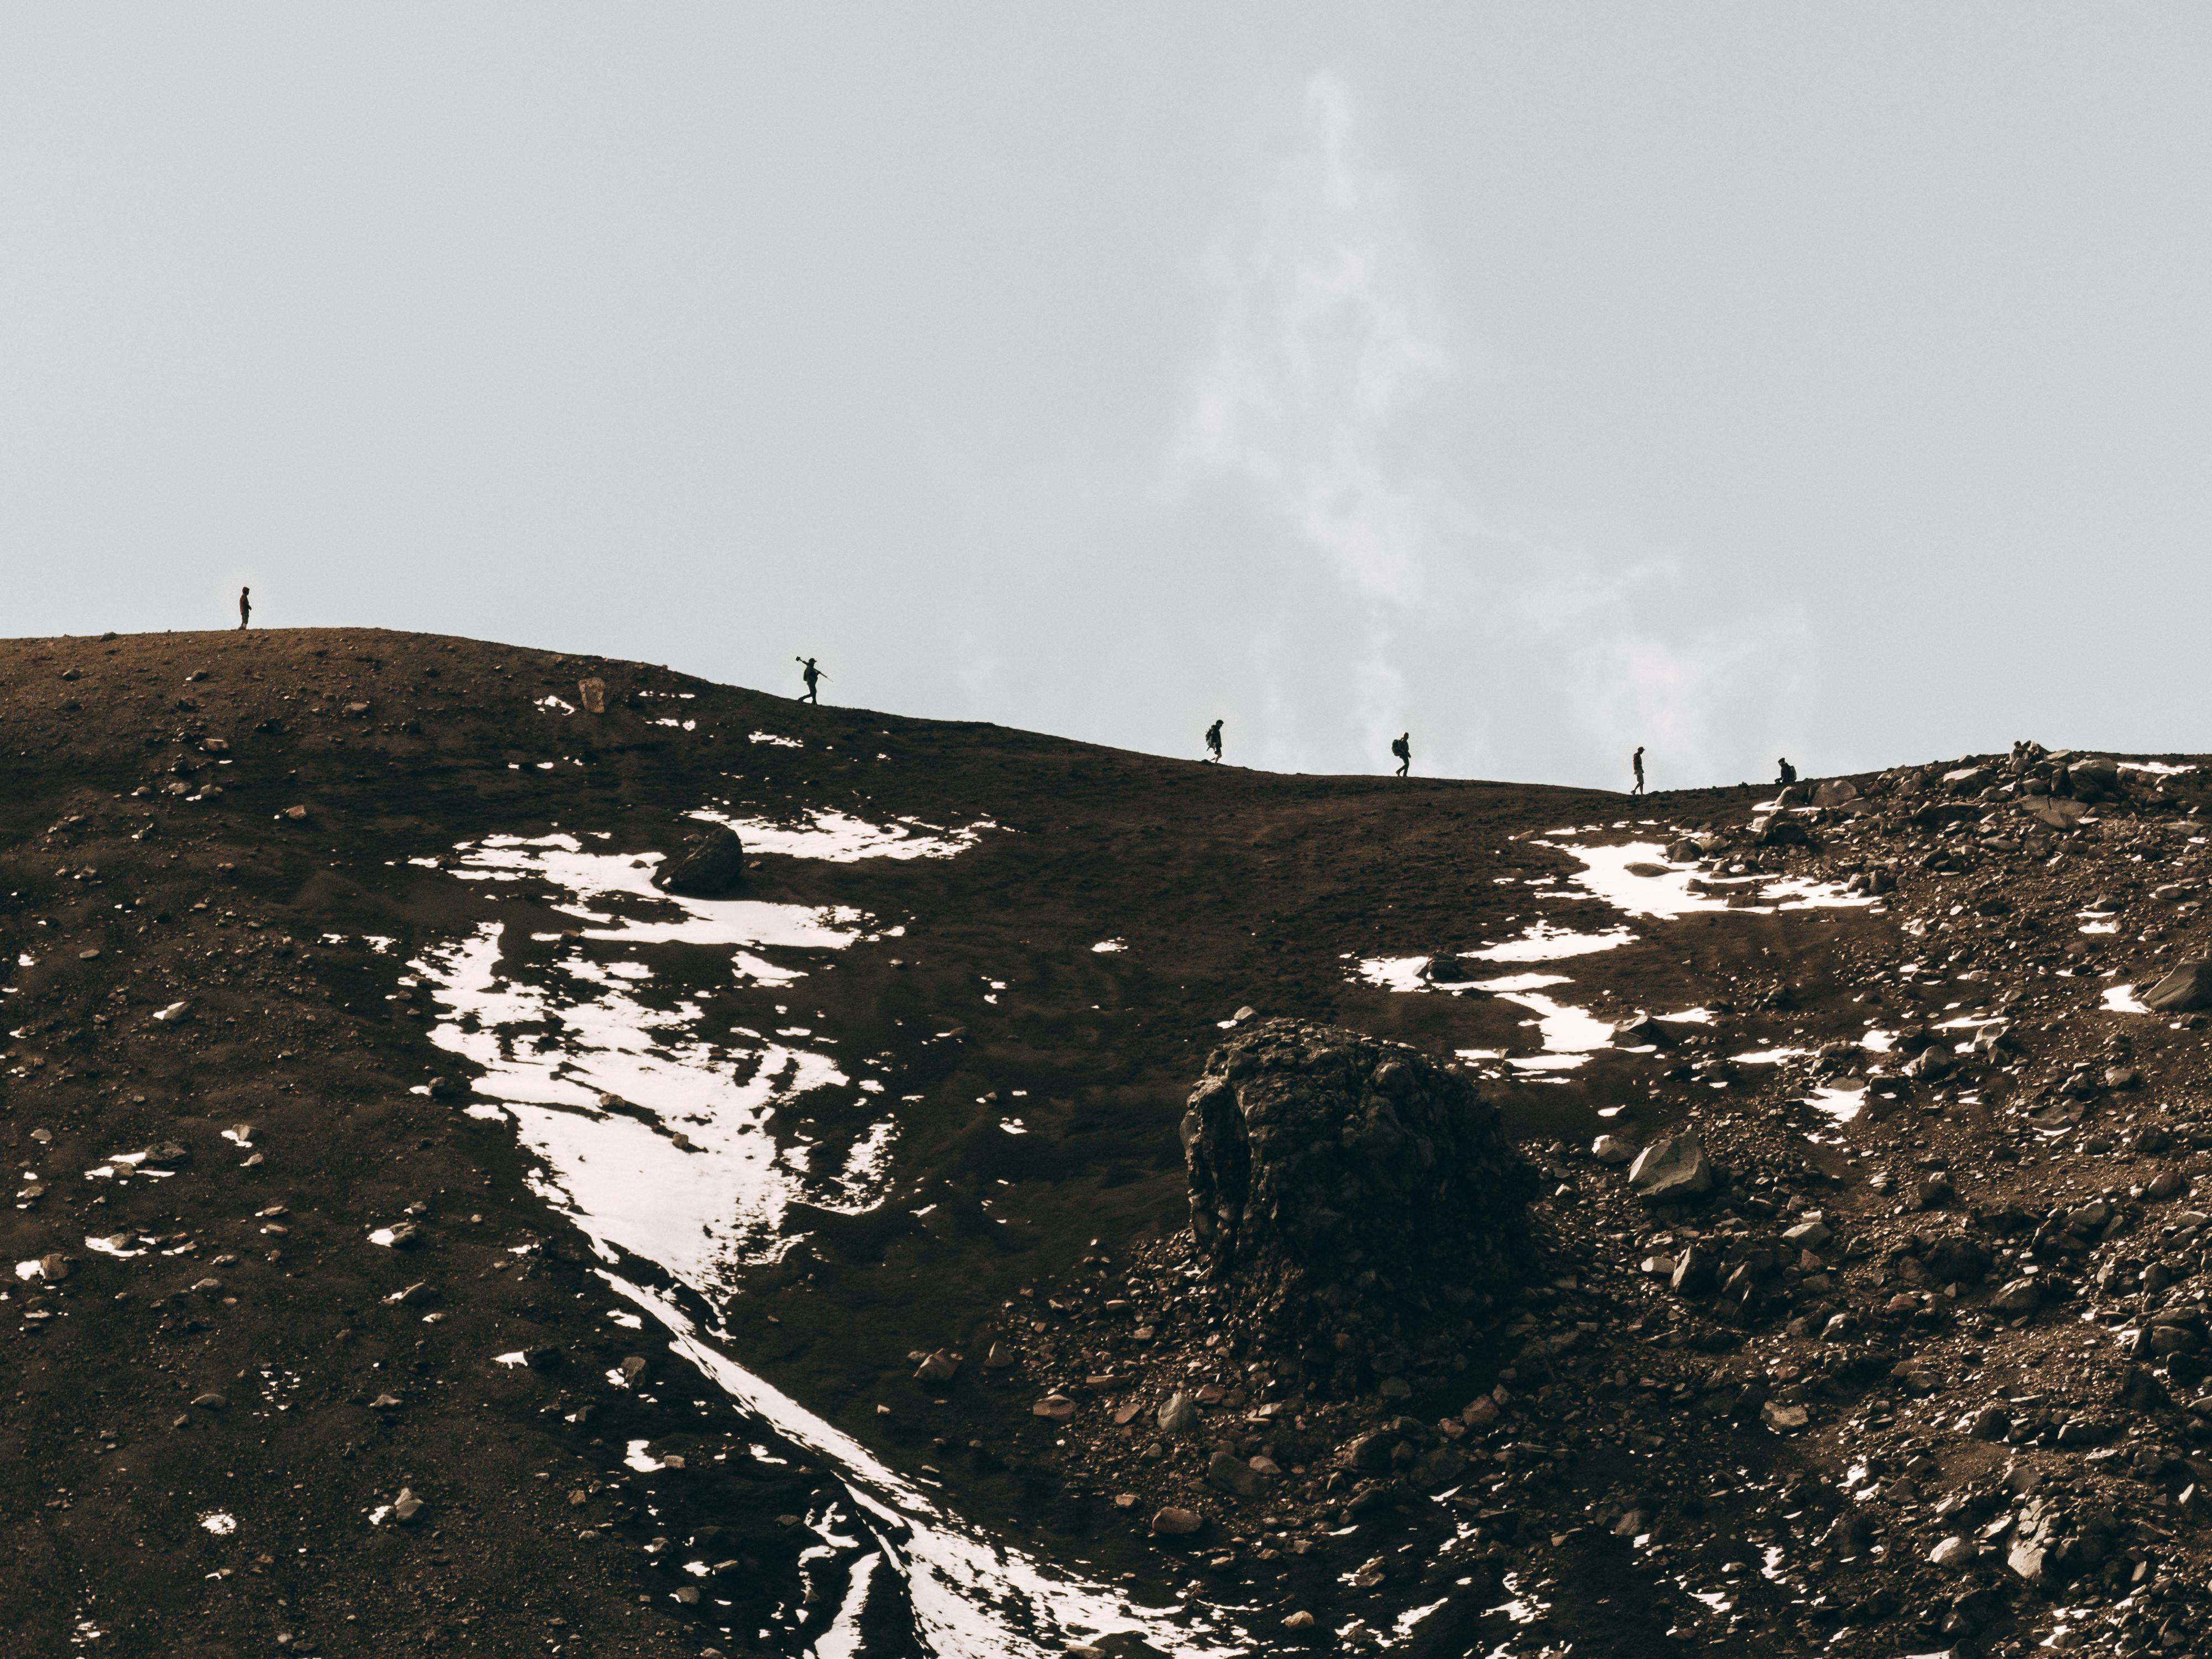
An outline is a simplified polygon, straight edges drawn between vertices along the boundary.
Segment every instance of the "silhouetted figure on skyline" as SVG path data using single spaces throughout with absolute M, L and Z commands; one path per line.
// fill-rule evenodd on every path
M 1411 757 L 1409 733 L 1403 733 L 1391 744 L 1391 751 L 1401 762 L 1395 775 L 1403 777 L 1408 775 Z
M 1784 787 L 1793 785 L 1797 781 L 1797 771 L 1784 757 L 1778 761 L 1778 786 Z
M 1632 792 L 1632 796 L 1640 797 L 1645 793 L 1645 778 L 1644 763 L 1644 746 L 1639 745 L 1635 750 L 1632 759 L 1634 775 L 1634 786 Z
M 1209 753 L 1209 760 L 1218 763 L 1222 758 L 1222 739 L 1223 720 L 1218 718 L 1206 731 L 1205 739 Z
M 242 586 L 238 603 L 240 619 L 239 626 L 241 631 L 249 626 L 252 606 L 250 597 L 250 586 Z
M 817 682 L 829 677 L 819 670 L 813 657 L 793 659 L 802 664 L 802 673 L 807 690 L 800 700 L 813 702 L 819 706 Z

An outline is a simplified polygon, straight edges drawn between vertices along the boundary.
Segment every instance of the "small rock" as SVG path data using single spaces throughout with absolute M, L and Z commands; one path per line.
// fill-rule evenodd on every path
M 1209 1461 L 1206 1472 L 1209 1482 L 1219 1489 L 1239 1498 L 1250 1498 L 1261 1495 L 1268 1486 L 1267 1478 L 1247 1462 L 1225 1451 L 1216 1451 Z
M 57 1253 L 45 1255 L 39 1259 L 40 1276 L 47 1282 L 58 1282 L 68 1278 L 71 1270 L 67 1257 Z
M 744 884 L 746 864 L 744 849 L 738 834 L 725 824 L 710 824 L 701 833 L 685 837 L 682 851 L 665 859 L 653 877 L 653 884 L 664 890 L 682 895 L 709 898 L 725 896 Z
M 1157 1415 L 1158 1425 L 1164 1432 L 1173 1434 L 1187 1433 L 1197 1428 L 1201 1419 L 1196 1403 L 1188 1394 L 1177 1390 L 1161 1406 Z
M 219 1412 L 227 1408 L 228 1400 L 223 1395 L 215 1392 L 207 1392 L 194 1397 L 190 1403 L 196 1407 Z
M 1709 1193 L 1714 1182 L 1711 1167 L 1698 1138 L 1686 1134 L 1662 1138 L 1650 1143 L 1635 1159 L 1629 1170 L 1630 1187 L 1647 1201 L 1667 1201 Z
M 982 1362 L 984 1369 L 994 1370 L 1009 1368 L 1016 1363 L 1016 1357 L 999 1342 L 994 1341 L 989 1346 Z
M 1970 1564 L 1973 1558 L 1973 1548 L 1962 1535 L 1953 1534 L 1943 1539 L 1931 1551 L 1929 1559 L 1932 1565 L 1946 1569 Z
M 1151 1519 L 1150 1528 L 1154 1534 L 1170 1536 L 1189 1535 L 1200 1530 L 1203 1524 L 1202 1517 L 1189 1510 L 1168 1505 L 1158 1510 Z
M 1994 1311 L 2015 1316 L 2033 1313 L 2039 1303 L 2040 1297 L 2039 1287 L 2034 1279 L 2023 1277 L 2012 1280 L 2004 1285 L 1992 1297 L 1990 1305 Z
M 2184 1012 L 2212 1009 L 2212 960 L 2184 963 L 2141 993 L 2141 1000 L 2152 1010 L 2163 1012 Z
M 1616 1165 L 1632 1162 L 1636 1155 L 1636 1148 L 1629 1142 L 1618 1136 L 1605 1134 L 1597 1137 L 1591 1148 L 1591 1155 L 1601 1163 Z
M 1678 1257 L 1670 1279 L 1670 1287 L 1677 1295 L 1688 1296 L 1702 1294 L 1711 1289 L 1715 1279 L 1717 1264 L 1714 1251 L 1703 1243 L 1693 1243 L 1683 1250 Z
M 1313 1627 L 1316 1622 L 1316 1616 L 1309 1611 L 1299 1610 L 1288 1614 L 1283 1620 L 1284 1628 L 1290 1630 L 1305 1630 Z
M 419 1519 L 425 1507 L 424 1503 L 409 1488 L 403 1488 L 392 1504 L 392 1512 L 393 1519 L 403 1524 L 412 1524 Z
M 1058 1422 L 1066 1422 L 1075 1414 L 1076 1402 L 1064 1395 L 1055 1393 L 1036 1401 L 1032 1407 L 1033 1414 Z
M 1807 1408 L 1800 1405 L 1793 1405 L 1770 1401 L 1761 1407 L 1761 1417 L 1770 1428 L 1778 1433 L 1792 1432 L 1806 1426 L 1809 1417 Z
M 917 1380 L 941 1382 L 949 1381 L 957 1376 L 962 1361 L 962 1355 L 942 1349 L 930 1352 L 921 1363 L 916 1373 Z
M 375 1397 L 370 1403 L 371 1409 L 387 1410 L 399 1408 L 403 1403 L 399 1397 L 391 1393 L 383 1393 Z

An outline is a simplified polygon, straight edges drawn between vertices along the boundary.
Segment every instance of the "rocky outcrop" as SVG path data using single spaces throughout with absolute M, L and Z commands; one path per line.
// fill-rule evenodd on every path
M 1525 1212 L 1535 1180 L 1468 1080 L 1410 1048 L 1344 1029 L 1278 1018 L 1241 1030 L 1215 1050 L 1192 1097 L 1182 1126 L 1194 1244 L 1214 1277 L 1239 1285 L 1239 1321 L 1264 1341 L 1301 1347 L 1310 1367 L 1382 1370 L 1464 1328 L 1498 1291 L 1520 1281 L 1530 1255 Z

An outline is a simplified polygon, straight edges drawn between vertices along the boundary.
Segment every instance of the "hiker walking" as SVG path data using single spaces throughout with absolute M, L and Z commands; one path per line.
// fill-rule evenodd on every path
M 802 672 L 807 690 L 800 700 L 813 702 L 819 706 L 817 682 L 829 677 L 817 668 L 816 659 L 810 657 L 793 659 L 802 664 Z
M 1395 775 L 1403 777 L 1407 776 L 1411 757 L 1409 733 L 1403 733 L 1391 743 L 1391 751 L 1400 763 Z
M 1635 782 L 1631 794 L 1635 797 L 1642 797 L 1645 792 L 1645 778 L 1644 763 L 1644 746 L 1639 745 L 1635 750 L 1632 759 Z
M 1205 741 L 1209 752 L 1209 761 L 1218 763 L 1222 757 L 1222 739 L 1223 720 L 1218 718 L 1206 732 Z
M 239 626 L 242 631 L 249 626 L 252 605 L 250 599 L 250 586 L 242 586 L 238 603 L 240 620 Z

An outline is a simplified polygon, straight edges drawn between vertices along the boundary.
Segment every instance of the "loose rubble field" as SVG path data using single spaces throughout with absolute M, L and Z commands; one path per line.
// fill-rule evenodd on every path
M 1279 777 L 734 691 L 645 665 L 365 629 L 11 641 L 0 648 L 2 1134 L 17 1165 L 9 1233 L 5 1612 L 27 1652 L 738 1654 L 1396 1650 L 1421 1654 L 2202 1651 L 2212 1403 L 2200 1191 L 2212 1157 L 2204 1049 L 2203 776 L 2187 762 L 2017 751 L 1799 787 L 1623 797 L 1480 782 Z M 1468 1084 L 1517 1157 L 1485 1182 L 1534 1193 L 1518 1233 L 1451 1275 L 1417 1231 L 1402 1271 L 1249 1275 L 1194 1231 L 1182 1123 L 1200 1080 L 1275 1030 L 1330 1027 L 1440 1101 Z M 618 1149 L 753 1206 L 679 1260 L 589 1183 Z M 1044 1579 L 905 1587 L 949 1539 L 995 1540 Z M 574 885 L 590 859 L 633 872 L 596 897 Z M 701 1080 L 756 1103 L 735 1136 Z M 743 825 L 744 872 L 700 821 Z
M 2212 1469 L 2202 1211 L 2190 1196 L 2212 1164 L 2202 1042 L 2212 975 L 2194 971 L 2207 854 L 2191 775 L 2027 750 L 2014 757 L 1807 788 L 1672 842 L 1664 859 L 1741 911 L 1777 890 L 1863 893 L 1881 902 L 1771 969 L 1679 981 L 1698 1019 L 1669 1023 L 1662 999 L 1618 1022 L 1604 1124 L 1589 1139 L 1530 1139 L 1544 1272 L 1480 1340 L 1388 1354 L 1349 1389 L 1304 1354 L 1243 1340 L 1237 1299 L 1209 1283 L 1189 1235 L 1093 1258 L 1018 1327 L 1026 1368 L 1060 1401 L 1070 1468 L 1118 1494 L 1216 1595 L 1265 1596 L 1286 1637 L 1356 1648 L 1402 1640 L 1408 1606 L 1421 1652 L 1685 1651 L 2202 1651 L 2203 1483 Z M 1464 964 L 1444 956 L 1419 969 L 1408 994 L 1465 994 Z

